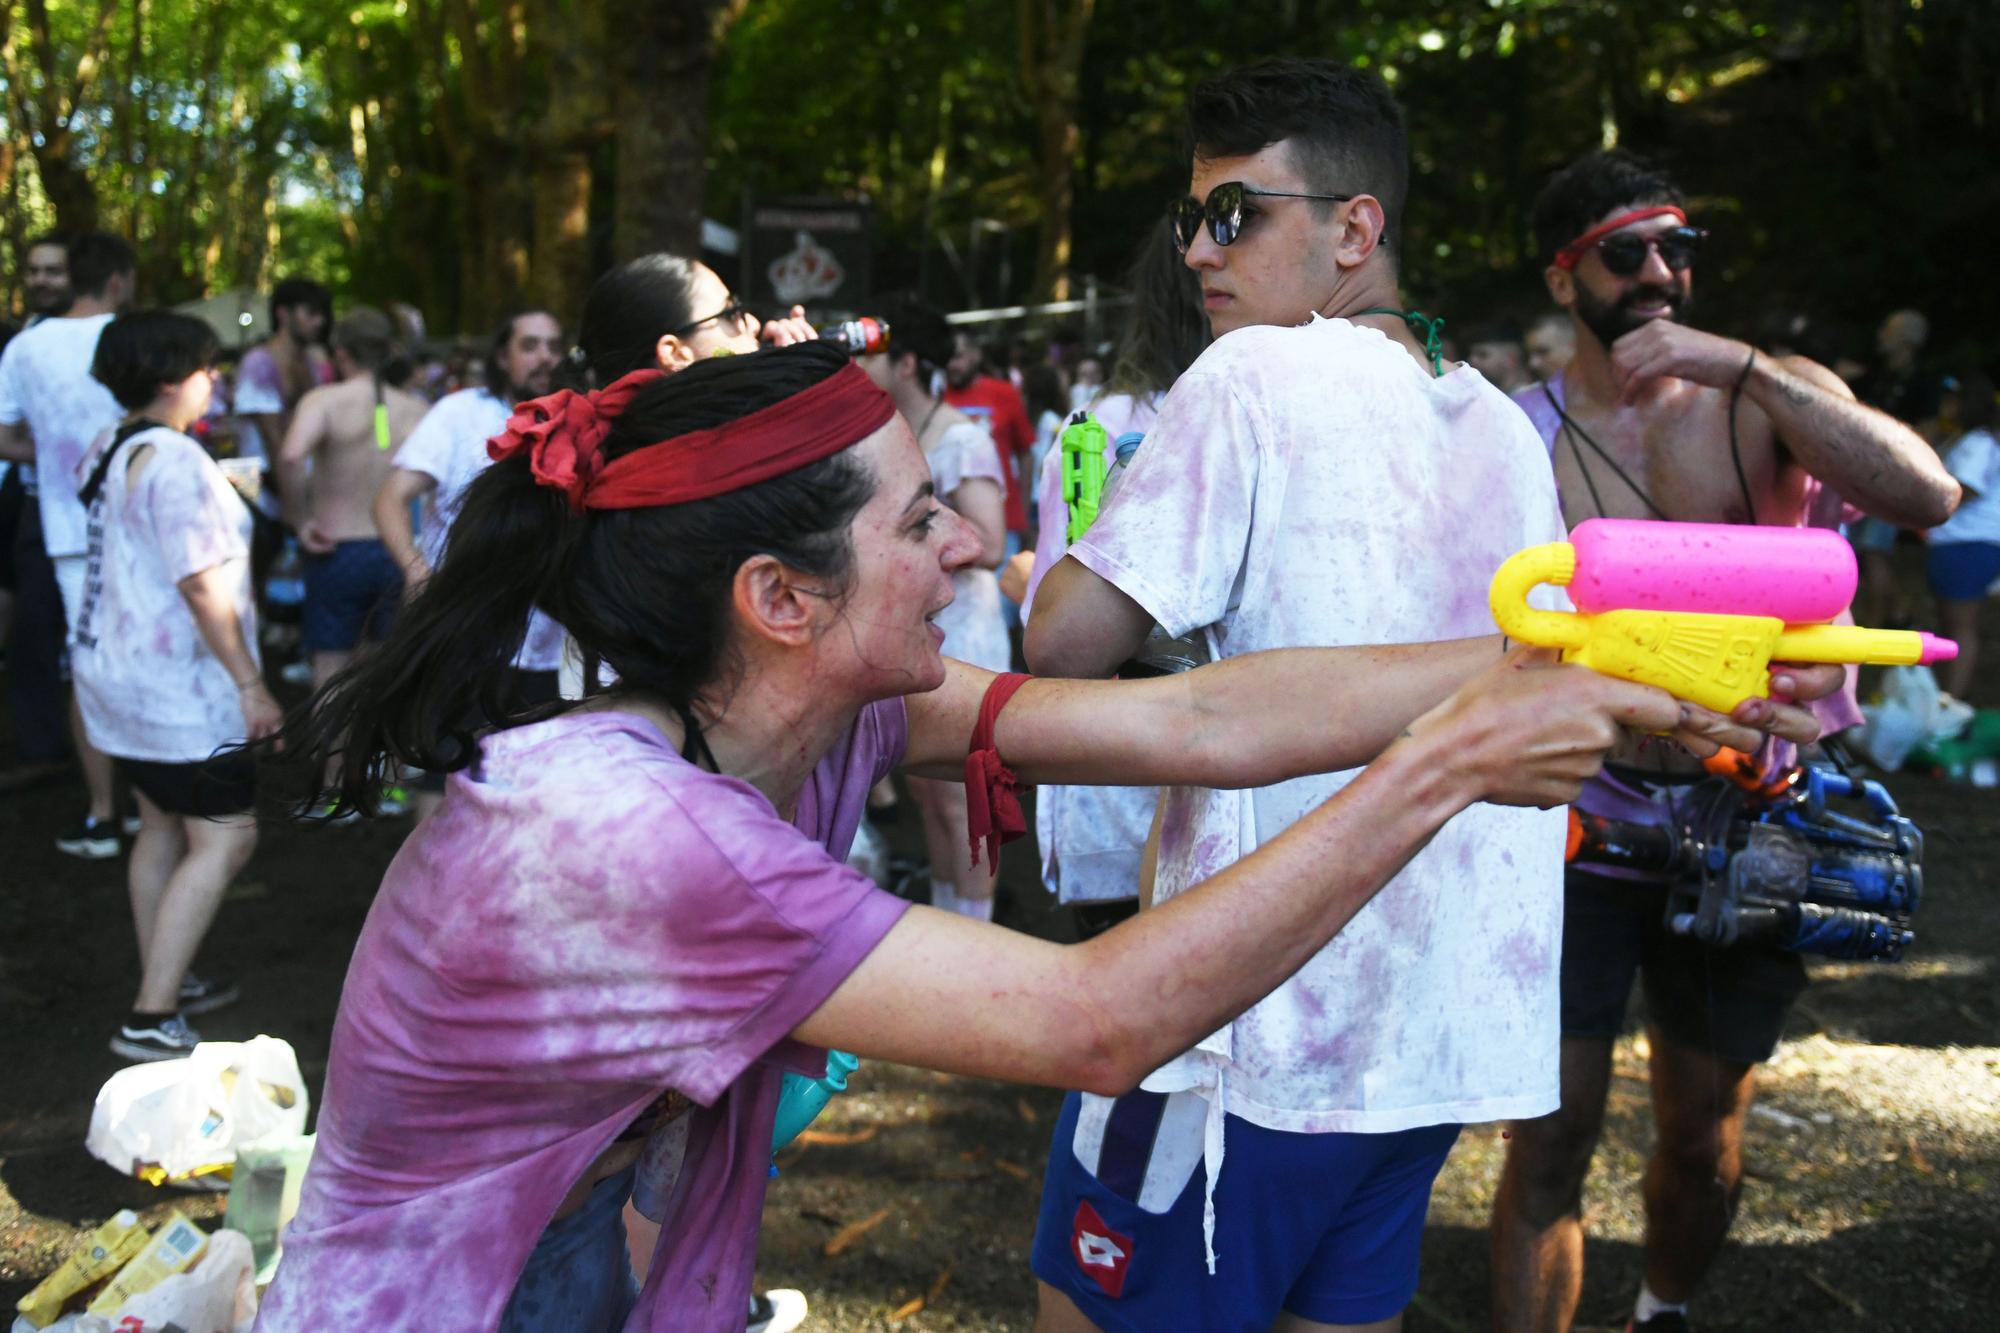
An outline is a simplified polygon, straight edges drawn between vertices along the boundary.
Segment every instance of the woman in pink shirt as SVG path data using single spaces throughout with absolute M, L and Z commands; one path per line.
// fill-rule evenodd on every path
M 451 771 L 446 800 L 392 863 L 357 945 L 335 1025 L 314 1161 L 259 1328 L 500 1328 L 741 1330 L 747 1303 L 782 1072 L 821 1072 L 826 1047 L 953 1072 L 1118 1092 L 1255 1001 L 1328 939 L 1444 820 L 1474 800 L 1567 801 L 1624 724 L 1667 729 L 1687 714 L 1663 694 L 1497 650 L 1497 642 L 1245 657 L 1158 682 L 1026 682 L 941 659 L 935 619 L 978 543 L 936 496 L 926 459 L 888 398 L 831 346 L 809 343 L 626 377 L 590 395 L 560 393 L 522 405 L 466 499 L 443 563 L 378 652 L 287 727 L 288 757 L 305 770 L 341 750 L 341 805 L 366 805 L 393 762 Z M 893 898 L 841 863 L 871 784 L 893 767 L 970 780 L 974 814 L 990 807 L 999 833 L 1020 828 L 1003 759 L 1026 780 L 1242 784 L 1374 761 L 1344 793 L 1217 879 L 1083 945 L 1063 947 Z M 617 671 L 617 687 L 557 714 L 477 737 L 461 723 L 500 684 L 530 607 L 546 611 Z M 643 1292 L 634 1295 L 617 1211 L 628 1192 L 664 1225 Z

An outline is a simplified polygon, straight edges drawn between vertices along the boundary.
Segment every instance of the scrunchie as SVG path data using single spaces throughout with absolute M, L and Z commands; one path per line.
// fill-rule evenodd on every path
M 499 462 L 527 450 L 532 474 L 539 484 L 564 491 L 573 512 L 582 512 L 585 491 L 604 466 L 602 445 L 613 424 L 639 390 L 665 373 L 651 368 L 632 371 L 604 388 L 581 394 L 565 389 L 518 404 L 503 431 L 488 441 L 489 458 Z
M 988 869 L 997 868 L 1001 845 L 1026 833 L 1025 819 L 1016 794 L 1019 782 L 997 752 L 993 733 L 998 716 L 1016 691 L 1033 677 L 1024 674 L 1008 673 L 996 676 L 985 693 L 968 748 L 965 770 L 967 825 L 973 865 L 978 866 L 983 843 Z

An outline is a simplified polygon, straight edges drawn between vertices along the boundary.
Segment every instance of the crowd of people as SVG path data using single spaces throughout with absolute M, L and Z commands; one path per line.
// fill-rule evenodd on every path
M 1463 1124 L 1514 1122 L 1493 1223 L 1493 1322 L 1503 1329 L 1567 1329 L 1583 1286 L 1582 1199 L 1631 989 L 1643 988 L 1658 1119 L 1634 1329 L 1679 1330 L 1736 1207 L 1746 1111 L 1806 975 L 1794 953 L 1704 946 L 1664 930 L 1664 884 L 1564 860 L 1564 807 L 1670 823 L 1719 745 L 1774 771 L 1858 717 L 1846 672 L 1793 667 L 1727 718 L 1503 642 L 1485 600 L 1498 564 L 1590 517 L 1853 528 L 1876 624 L 1910 614 L 1886 559 L 1904 532 L 1928 534 L 1931 589 L 1962 651 L 1947 687 L 1972 688 L 1979 605 L 2000 572 L 1994 382 L 1974 368 L 1934 373 L 1916 311 L 1885 320 L 1875 367 L 1825 365 L 1801 320 L 1740 341 L 1688 323 L 1703 241 L 1679 181 L 1629 152 L 1590 151 L 1550 178 L 1533 211 L 1549 307 L 1453 338 L 1399 294 L 1409 183 L 1403 114 L 1379 76 L 1329 62 L 1275 58 L 1210 78 L 1189 96 L 1190 187 L 1134 255 L 1127 327 L 1109 347 L 1057 336 L 1042 355 L 990 349 L 911 295 L 874 302 L 887 342 L 837 351 L 797 307 L 760 320 L 700 261 L 661 253 L 629 259 L 581 293 L 575 330 L 549 309 L 510 312 L 464 377 L 422 370 L 410 322 L 293 278 L 272 290 L 269 336 L 221 375 L 218 335 L 195 316 L 137 307 L 132 250 L 110 235 L 40 238 L 23 256 L 30 321 L 0 352 L 0 524 L 16 782 L 83 769 L 88 805 L 56 845 L 75 856 L 125 857 L 141 976 L 111 1049 L 137 1060 L 184 1057 L 237 987 L 192 965 L 282 772 L 299 819 L 415 816 L 357 943 L 336 1018 L 314 1161 L 259 1328 L 415 1327 L 422 1309 L 503 1330 L 774 1328 L 751 1283 L 776 1100 L 785 1075 L 824 1073 L 824 1050 L 1070 1090 L 1052 1140 L 1032 1259 L 1042 1329 L 1395 1328 L 1415 1291 L 1426 1202 Z M 1081 943 L 1060 946 L 993 924 L 999 846 L 1025 829 L 1016 788 L 1032 783 L 1043 882 L 1076 916 Z M 922 821 L 928 890 L 891 894 L 846 863 L 863 821 L 896 799 L 895 773 Z M 1115 457 L 1094 522 L 1072 524 L 1061 434 L 1092 420 Z M 310 697 L 285 713 L 267 649 L 299 657 Z M 442 1234 L 416 1283 L 400 1249 Z M 274 574 L 296 557 L 303 587 L 294 611 Z

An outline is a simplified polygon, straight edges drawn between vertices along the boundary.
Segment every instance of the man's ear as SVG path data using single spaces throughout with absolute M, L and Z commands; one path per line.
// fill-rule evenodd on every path
M 671 372 L 683 369 L 697 358 L 695 352 L 675 334 L 670 333 L 661 336 L 655 347 L 656 363 L 660 369 Z
M 771 555 L 757 555 L 741 564 L 732 581 L 732 604 L 740 630 L 752 640 L 793 647 L 804 646 L 814 639 L 828 602 L 813 589 L 800 583 L 798 574 Z
M 1380 202 L 1374 195 L 1360 194 L 1343 206 L 1335 206 L 1342 209 L 1338 233 L 1335 239 L 1335 260 L 1342 268 L 1355 268 L 1366 262 L 1385 240 L 1386 215 Z
M 1575 305 L 1575 280 L 1572 272 L 1552 263 L 1543 270 L 1545 286 L 1551 299 L 1557 306 L 1568 309 Z

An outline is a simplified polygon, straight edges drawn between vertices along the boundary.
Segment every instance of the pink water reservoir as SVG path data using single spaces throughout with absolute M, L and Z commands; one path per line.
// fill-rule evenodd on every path
M 1830 622 L 1850 605 L 1857 586 L 1857 561 L 1847 541 L 1832 530 L 1598 518 L 1579 523 L 1569 538 L 1576 551 L 1576 570 L 1568 592 L 1578 610 L 1588 613 L 1625 609 L 1771 616 L 1795 625 Z

